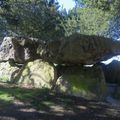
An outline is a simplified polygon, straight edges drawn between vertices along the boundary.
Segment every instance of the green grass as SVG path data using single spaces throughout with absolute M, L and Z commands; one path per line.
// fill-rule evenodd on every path
M 71 99 L 72 98 L 66 97 L 63 95 L 58 94 L 60 95 L 58 95 L 54 93 L 50 92 L 50 90 L 46 89 L 28 89 L 16 87 L 8 87 L 8 85 L 6 86 L 0 86 L 0 108 L 4 107 L 13 103 L 14 103 L 15 100 L 17 100 L 21 101 L 25 103 L 30 103 L 32 106 L 38 110 L 50 111 L 52 106 L 58 105 L 62 106 L 61 105 L 67 106 L 66 107 L 74 103 Z
M 8 101 L 9 102 L 13 100 L 14 99 L 13 96 L 12 96 L 9 94 L 3 91 L 0 91 L 0 100 Z
M 28 89 L 16 87 L 10 87 L 0 86 L 0 106 L 5 106 L 14 102 L 15 99 L 18 100 L 25 102 L 35 103 L 35 98 L 40 95 L 44 94 L 48 91 L 45 89 L 41 89 L 43 90 L 37 89 Z
M 0 108 L 4 107 L 10 104 L 14 101 L 14 97 L 7 93 L 3 91 L 0 91 Z

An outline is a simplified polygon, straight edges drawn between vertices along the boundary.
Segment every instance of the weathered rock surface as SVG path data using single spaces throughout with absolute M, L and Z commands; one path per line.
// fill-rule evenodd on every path
M 120 54 L 120 42 L 110 39 L 98 36 L 91 36 L 78 34 L 74 34 L 70 36 L 65 38 L 61 38 L 58 40 L 44 42 L 34 38 L 30 38 L 12 37 L 5 37 L 0 47 L 0 61 L 6 61 L 10 59 L 12 59 L 16 62 L 19 63 L 23 63 L 27 61 L 34 60 L 40 58 L 41 58 L 46 61 L 58 64 L 94 64 L 99 62 L 103 60 L 109 59 L 111 57 L 115 55 Z
M 11 81 L 11 77 L 14 72 L 16 71 L 16 72 L 20 69 L 16 67 L 12 67 L 9 63 L 10 62 L 2 62 L 4 63 L 0 63 L 0 81 L 6 82 L 10 82 Z
M 101 65 L 105 76 L 106 82 L 111 83 L 115 83 L 119 85 L 120 85 L 120 61 L 115 60 L 113 61 L 109 64 L 108 65 L 102 64 Z
M 77 66 L 79 67 L 75 67 L 71 66 L 73 67 L 61 68 L 62 69 L 60 74 L 61 74 L 56 83 L 55 91 L 60 92 L 71 95 L 75 96 L 79 96 L 89 99 L 104 99 L 104 98 L 106 94 L 107 90 L 105 82 L 105 79 L 103 73 L 101 69 L 101 67 L 81 67 Z M 64 72 L 63 70 L 64 68 Z
M 34 60 L 38 58 L 37 50 L 38 44 L 38 40 L 34 38 L 35 39 L 31 38 L 27 38 L 15 37 L 5 37 L 3 40 L 3 41 L 0 47 L 0 62 L 5 61 L 11 60 L 11 59 L 18 63 L 23 63 L 30 60 Z
M 113 95 L 114 98 L 120 100 L 120 86 L 118 86 L 114 94 Z M 120 106 L 120 102 L 119 100 L 119 104 Z
M 38 48 L 38 52 L 42 58 L 46 59 L 46 61 L 48 61 L 59 64 L 94 64 L 103 60 L 106 60 L 113 56 L 117 54 L 120 54 L 120 42 L 110 39 L 98 36 L 91 36 L 78 34 L 74 34 L 66 38 L 61 39 L 54 41 L 48 41 L 45 48 L 41 46 Z
M 55 68 L 53 66 L 46 62 L 43 62 L 43 61 L 39 59 L 31 62 L 26 63 L 20 71 L 19 74 L 16 75 L 16 73 L 13 77 L 13 83 L 15 83 L 19 85 L 28 87 L 43 88 L 51 88 L 53 83 L 54 83 L 54 81 L 56 76 L 55 72 L 56 74 Z

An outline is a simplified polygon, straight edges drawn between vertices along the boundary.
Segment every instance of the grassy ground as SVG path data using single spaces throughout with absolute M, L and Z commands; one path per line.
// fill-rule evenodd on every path
M 36 106 L 36 102 L 35 104 L 36 99 L 39 95 L 44 96 L 42 95 L 46 95 L 48 94 L 48 90 L 46 89 L 40 89 L 42 90 L 38 89 L 29 89 L 17 87 L 6 84 L 5 86 L 5 84 L 3 85 L 4 84 L 0 85 L 0 101 L 3 101 L 2 105 L 0 102 L 0 105 L 5 106 L 14 102 L 14 100 L 19 100 L 26 103 L 30 103 L 38 109 L 39 109 L 39 105 Z
M 98 101 L 89 101 L 82 98 L 75 97 L 63 95 L 61 94 L 55 94 L 51 92 L 46 89 L 41 89 L 43 90 L 37 89 L 29 89 L 21 88 L 9 85 L 10 84 L 1 84 L 0 87 L 0 120 L 47 120 L 120 120 L 120 114 L 119 116 L 120 110 L 120 109 L 117 108 L 117 109 L 113 107 L 106 103 Z
M 0 105 L 4 106 L 8 105 L 12 103 L 14 103 L 15 100 L 17 100 L 21 101 L 25 103 L 29 103 L 35 108 L 38 110 L 49 110 L 51 106 L 54 106 L 58 104 L 64 104 L 65 108 L 66 107 L 72 104 L 73 104 L 72 97 L 71 98 L 60 94 L 55 94 L 46 89 L 29 89 L 17 87 L 13 87 L 13 86 L 11 87 L 3 85 L 1 85 L 0 88 L 0 101 L 5 101 L 1 104 Z

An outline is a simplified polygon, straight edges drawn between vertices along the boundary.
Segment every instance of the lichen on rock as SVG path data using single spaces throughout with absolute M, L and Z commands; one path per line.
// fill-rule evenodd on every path
M 41 58 L 56 64 L 70 64 L 68 65 L 75 64 L 75 65 L 82 64 L 95 64 L 101 61 L 106 60 L 116 55 L 120 54 L 120 42 L 112 39 L 99 36 L 91 35 L 92 36 L 88 35 L 79 34 L 75 33 L 76 34 L 73 34 L 68 37 L 62 37 L 56 40 L 51 40 L 47 41 L 45 45 L 43 45 L 41 44 L 38 48 L 40 49 L 37 49 L 37 53 L 40 54 Z
M 14 67 L 9 64 L 9 62 L 2 62 L 4 63 L 0 63 L 0 81 L 6 82 L 9 81 L 9 82 L 12 81 L 11 77 L 13 73 L 17 70 L 19 70 L 19 68 L 18 67 Z
M 30 62 L 26 63 L 21 70 L 17 76 L 15 76 L 14 81 L 14 83 L 16 83 L 22 86 L 40 88 L 51 88 L 55 78 L 55 68 L 47 62 L 43 62 L 42 60 L 38 59 L 37 60 Z

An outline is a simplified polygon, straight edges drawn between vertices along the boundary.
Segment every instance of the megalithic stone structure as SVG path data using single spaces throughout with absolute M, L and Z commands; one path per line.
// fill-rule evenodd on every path
M 4 38 L 2 43 L 0 46 L 0 62 L 11 60 L 15 61 L 17 63 L 24 63 L 27 61 L 31 61 L 37 59 L 42 59 L 45 61 L 58 64 L 69 64 L 67 65 L 76 64 L 95 64 L 103 60 L 106 60 L 112 57 L 112 56 L 120 54 L 120 42 L 108 38 L 97 36 L 93 36 L 77 34 L 74 34 L 68 37 L 64 38 L 61 37 L 59 40 L 49 41 L 51 40 L 47 41 L 46 42 L 35 38 L 21 37 L 6 37 Z
M 77 34 L 74 34 L 68 37 L 59 39 L 60 40 L 53 41 L 49 41 L 47 42 L 45 47 L 43 48 L 39 47 L 38 51 L 40 55 L 43 58 L 47 61 L 49 61 L 58 64 L 95 64 L 103 60 L 106 60 L 112 57 L 112 56 L 120 54 L 120 42 L 112 39 L 98 36 L 91 35 L 93 36 Z

